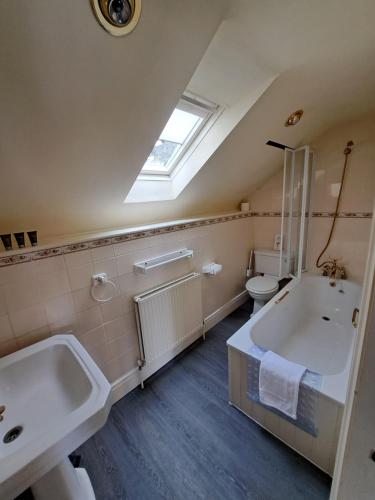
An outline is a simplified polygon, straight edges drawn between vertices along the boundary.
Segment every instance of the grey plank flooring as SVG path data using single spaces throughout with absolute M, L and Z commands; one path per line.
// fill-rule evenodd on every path
M 212 329 L 205 342 L 200 340 L 148 380 L 144 390 L 136 389 L 113 406 L 107 423 L 97 434 L 76 451 L 82 455 L 82 464 L 88 471 L 98 500 L 157 500 L 161 499 L 182 500 L 206 499 L 211 500 L 273 500 L 302 499 L 306 500 L 329 499 L 330 478 L 228 404 L 226 340 L 249 318 L 250 303 L 240 308 Z

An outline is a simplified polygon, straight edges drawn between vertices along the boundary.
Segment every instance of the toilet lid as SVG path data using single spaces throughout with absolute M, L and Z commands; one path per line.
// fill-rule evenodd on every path
M 246 284 L 247 290 L 262 293 L 273 292 L 271 291 L 277 290 L 279 285 L 277 280 L 273 278 L 269 277 L 261 276 L 257 276 L 250 279 Z

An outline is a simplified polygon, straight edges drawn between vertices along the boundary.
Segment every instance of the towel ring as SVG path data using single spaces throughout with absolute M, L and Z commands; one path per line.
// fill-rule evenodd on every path
M 92 276 L 92 284 L 90 292 L 93 299 L 98 302 L 107 302 L 113 299 L 114 295 L 110 297 L 105 299 L 101 299 L 96 296 L 95 293 L 95 289 L 99 286 L 108 284 L 112 286 L 116 292 L 117 288 L 117 287 L 115 283 L 108 279 L 108 275 L 105 273 L 99 273 Z

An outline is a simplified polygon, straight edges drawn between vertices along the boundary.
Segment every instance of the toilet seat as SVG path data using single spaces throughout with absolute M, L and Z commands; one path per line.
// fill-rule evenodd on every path
M 263 276 L 257 276 L 248 280 L 246 284 L 246 289 L 251 292 L 258 294 L 266 294 L 271 293 L 277 291 L 279 287 L 279 283 L 275 278 Z

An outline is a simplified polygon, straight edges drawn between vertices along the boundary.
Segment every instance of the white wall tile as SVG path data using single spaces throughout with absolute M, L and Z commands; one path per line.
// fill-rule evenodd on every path
M 8 315 L 4 315 L 0 317 L 0 342 L 6 342 L 4 341 L 14 340 L 14 338 L 11 326 Z
M 49 324 L 55 324 L 65 318 L 70 318 L 75 314 L 73 301 L 72 296 L 69 292 L 67 294 L 53 298 L 45 302 L 45 307 L 47 318 Z
M 14 338 L 9 340 L 5 341 L 0 341 L 0 358 L 16 351 L 19 349 L 19 346 Z
M 85 265 L 91 262 L 91 251 L 87 249 L 88 250 L 83 250 L 78 252 L 74 252 L 67 254 L 64 255 L 65 262 L 68 267 L 80 267 Z
M 5 299 L 6 305 L 8 311 L 13 311 L 26 308 L 38 303 L 41 301 L 40 288 L 39 284 L 37 280 L 34 279 L 26 283 L 17 281 L 11 284 L 6 285 L 4 288 Z
M 125 323 L 123 316 L 120 316 L 120 317 L 105 324 L 104 327 L 105 331 L 106 339 L 108 343 L 113 341 L 119 338 L 126 336 L 126 332 Z
M 90 309 L 77 313 L 78 323 L 78 330 L 80 334 L 84 333 L 95 328 L 99 326 L 103 323 L 101 311 L 100 306 L 96 306 Z
M 203 259 L 213 260 L 216 255 L 222 256 L 226 274 L 207 281 L 203 298 L 205 311 L 209 314 L 231 297 L 230 293 L 243 287 L 242 272 L 249 243 L 248 234 L 252 221 L 248 220 L 219 224 L 212 228 L 205 227 L 157 236 L 43 259 L 29 263 L 0 268 L 0 353 L 30 344 L 51 334 L 64 333 L 71 330 L 85 345 L 98 364 L 112 380 L 121 376 L 136 366 L 139 355 L 133 296 L 193 270 L 200 271 Z M 133 263 L 184 247 L 193 248 L 195 259 L 180 261 L 142 275 L 133 274 Z M 114 293 L 114 298 L 108 302 L 100 304 L 92 299 L 90 292 L 93 272 L 106 272 L 117 286 L 116 292 L 109 288 L 102 289 L 109 295 Z M 117 277 L 119 261 L 122 275 Z M 237 259 L 232 259 L 235 251 Z M 5 349 L 1 349 L 1 340 Z
M 70 292 L 70 286 L 67 274 L 65 270 L 60 271 L 41 275 L 38 276 L 38 281 L 40 289 L 41 298 L 44 300 L 48 300 L 54 297 L 56 297 Z
M 106 342 L 104 329 L 101 325 L 84 333 L 80 334 L 78 338 L 84 347 L 89 348 L 93 348 L 107 343 Z M 107 352 L 106 357 L 107 359 Z
M 117 270 L 116 261 L 113 257 L 112 259 L 108 259 L 97 262 L 94 263 L 94 272 L 97 273 L 105 273 L 107 274 L 109 278 L 113 278 L 117 276 Z
M 155 236 L 144 238 L 139 239 L 126 242 L 118 243 L 114 245 L 114 252 L 116 256 L 124 255 L 132 252 L 159 245 L 160 241 L 169 235 L 164 235 L 162 236 Z
M 114 248 L 115 245 L 105 245 L 107 246 L 98 247 L 91 250 L 91 255 L 92 259 L 94 262 L 104 260 L 115 257 Z
M 93 266 L 92 262 L 87 264 L 80 267 L 72 267 L 68 269 L 68 272 L 70 284 L 72 290 L 77 290 L 83 288 L 91 286 L 91 279 L 94 272 Z
M 71 333 L 78 336 L 78 321 L 77 317 L 75 313 L 70 315 L 66 315 L 57 321 L 48 325 L 52 335 L 58 334 L 62 334 Z
M 126 331 L 129 332 L 137 332 L 137 327 L 135 310 L 133 306 L 133 309 L 130 311 L 126 311 L 124 315 L 125 327 Z
M 100 368 L 102 368 L 109 360 L 107 344 L 103 341 L 96 337 L 103 337 L 103 326 L 90 332 L 83 338 L 79 336 L 79 339 L 92 357 L 93 357 Z M 96 336 L 94 344 L 90 342 L 90 333 L 92 341 Z
M 43 259 L 35 261 L 35 270 L 37 274 L 45 274 L 52 273 L 65 270 L 66 266 L 64 258 L 62 255 L 57 256 Z
M 107 344 L 109 356 L 110 360 L 111 359 L 118 357 L 131 351 L 135 351 L 138 347 L 138 341 L 135 332 L 131 332 L 124 336 L 124 335 L 120 336 Z
M 43 326 L 25 334 L 17 338 L 17 342 L 20 348 L 23 348 L 28 346 L 45 339 L 49 337 L 50 335 L 50 331 L 48 326 Z
M 7 311 L 5 296 L 5 291 L 6 285 L 4 286 L 0 286 L 0 316 L 6 315 Z
M 123 374 L 128 372 L 133 369 L 137 366 L 137 361 L 139 358 L 139 353 L 138 349 L 128 352 L 119 357 L 114 358 L 102 366 L 102 370 L 110 382 L 113 382 L 117 379 L 124 375 Z
M 90 308 L 98 304 L 92 297 L 90 291 L 92 287 L 87 287 L 76 290 L 72 290 L 72 295 L 74 303 L 75 311 L 78 312 L 83 311 Z
M 0 285 L 11 283 L 18 281 L 29 282 L 33 280 L 35 276 L 35 262 L 28 262 L 24 263 L 0 268 Z
M 104 303 L 100 305 L 102 312 L 103 320 L 105 323 L 112 320 L 119 318 L 123 313 L 123 305 L 121 297 L 115 297 L 115 298 L 108 302 Z
M 12 327 L 14 332 L 17 337 L 25 334 L 34 330 L 38 329 L 47 325 L 47 319 L 44 307 L 41 303 L 40 304 L 16 311 L 10 313 L 10 319 Z

